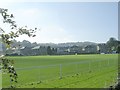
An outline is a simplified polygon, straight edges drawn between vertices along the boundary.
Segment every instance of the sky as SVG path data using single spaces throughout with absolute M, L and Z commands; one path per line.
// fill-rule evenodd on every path
M 17 40 L 19 41 L 28 40 L 31 42 L 44 43 L 55 43 L 74 42 L 80 42 L 89 41 L 99 43 L 107 42 L 108 41 L 110 37 L 118 38 L 118 3 L 116 2 L 10 2 L 6 3 L 2 2 L 4 3 L 0 3 L 0 7 L 3 8 L 7 8 L 9 9 L 9 13 L 13 13 L 15 17 L 15 20 L 17 24 L 19 27 L 28 25 L 27 26 L 30 28 L 34 28 L 36 27 L 40 29 L 36 34 L 36 37 L 32 38 L 30 38 L 24 35 L 16 39 Z M 1 23 L 0 22 L 0 27 L 2 27 L 8 32 L 10 31 L 7 26 Z

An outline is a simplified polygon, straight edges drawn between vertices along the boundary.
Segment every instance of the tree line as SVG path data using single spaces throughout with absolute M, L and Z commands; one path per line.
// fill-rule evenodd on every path
M 103 53 L 107 54 L 112 53 L 120 53 L 120 41 L 116 40 L 116 39 L 112 37 L 105 43 L 93 43 L 89 42 L 89 43 L 82 45 L 77 45 L 74 41 L 74 45 L 72 42 L 71 46 L 68 46 L 68 44 L 64 43 L 63 46 L 61 46 L 57 44 L 41 44 L 35 43 L 37 42 L 32 43 L 26 40 L 24 40 L 21 42 L 14 40 L 14 42 L 11 47 L 13 47 L 4 51 L 6 51 L 6 55 L 16 56 L 17 55 L 29 56 L 32 55 L 63 55 L 78 54 L 98 54 Z

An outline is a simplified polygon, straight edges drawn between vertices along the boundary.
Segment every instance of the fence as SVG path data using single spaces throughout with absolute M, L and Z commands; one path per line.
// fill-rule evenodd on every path
M 112 61 L 114 60 L 93 60 L 89 61 L 76 62 L 72 63 L 65 63 L 53 65 L 41 66 L 37 66 L 22 68 L 17 68 L 18 73 L 19 77 L 19 81 L 18 79 L 19 82 L 24 82 L 26 83 L 39 81 L 53 79 L 58 78 L 62 79 L 61 78 L 65 77 L 79 74 L 81 75 L 87 73 L 93 72 L 93 73 L 99 70 L 100 71 L 105 70 L 103 69 L 107 69 L 111 67 L 113 67 L 116 71 L 117 69 L 117 62 L 116 60 Z M 116 81 L 116 74 L 117 74 L 116 72 L 114 76 L 111 80 L 113 81 L 111 81 L 112 83 L 110 83 L 104 82 L 104 87 L 106 87 L 111 84 Z
M 53 80 L 57 78 L 58 79 L 62 79 L 62 78 L 71 76 L 76 75 L 84 75 L 88 73 L 94 73 L 99 71 L 100 73 L 103 70 L 110 68 L 114 69 L 112 70 L 117 70 L 117 66 L 118 66 L 117 64 L 117 60 L 112 60 L 108 59 L 110 60 L 88 60 L 90 61 L 85 60 L 80 62 L 68 63 L 64 63 L 53 65 L 41 66 L 37 66 L 27 67 L 26 65 L 26 68 L 16 68 L 17 72 L 19 76 L 18 80 L 19 84 L 26 83 L 36 82 L 40 81 L 49 80 Z M 108 87 L 109 85 L 113 85 L 116 80 L 117 82 L 117 71 L 116 72 L 112 77 L 110 83 L 109 83 L 105 81 L 103 81 L 104 87 Z M 9 79 L 5 79 L 7 83 L 8 81 L 9 83 Z

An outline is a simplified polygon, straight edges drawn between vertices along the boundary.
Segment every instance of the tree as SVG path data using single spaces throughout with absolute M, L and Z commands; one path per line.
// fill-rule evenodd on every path
M 27 47 L 31 47 L 31 42 L 27 41 L 28 40 L 23 40 L 22 43 L 23 46 Z
M 47 53 L 48 55 L 52 55 L 52 50 L 50 46 L 48 46 L 47 49 Z
M 120 53 L 120 41 L 118 41 L 117 52 L 118 53 Z
M 120 53 L 120 46 L 118 46 L 117 49 L 117 53 Z
M 109 40 L 108 42 L 107 40 L 107 44 L 108 50 L 109 52 L 116 51 L 118 46 L 118 42 L 115 38 L 111 37 Z
M 6 23 L 9 25 L 10 29 L 9 33 L 7 33 L 1 26 L 0 29 L 1 34 L 0 37 L 1 41 L 5 46 L 7 49 L 11 48 L 11 46 L 13 42 L 13 41 L 16 37 L 20 37 L 19 36 L 24 34 L 30 37 L 35 37 L 35 33 L 37 29 L 37 28 L 32 29 L 28 29 L 28 27 L 26 26 L 22 27 L 18 27 L 15 21 L 13 20 L 14 16 L 13 14 L 8 14 L 8 9 L 0 8 L 0 14 L 2 17 L 4 25 Z M 5 70 L 8 74 L 9 72 L 11 82 L 16 82 L 17 84 L 17 80 L 18 76 L 14 67 L 13 68 L 14 61 L 12 60 L 7 59 L 9 58 L 4 57 L 4 56 L 3 54 L 0 58 L 0 63 L 2 66 L 2 70 Z M 13 85 L 10 86 L 13 87 Z
M 56 55 L 57 53 L 57 48 L 52 48 L 51 51 L 52 49 L 51 53 L 52 51 L 52 55 Z

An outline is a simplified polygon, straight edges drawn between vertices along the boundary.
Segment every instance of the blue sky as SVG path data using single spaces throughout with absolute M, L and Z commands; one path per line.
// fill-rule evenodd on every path
M 81 42 L 85 41 L 100 42 L 105 42 L 111 37 L 115 37 L 117 40 L 118 36 L 118 9 L 117 2 L 76 2 L 50 2 L 44 3 L 40 2 L 24 2 L 20 3 L 7 3 L 2 4 L 3 9 L 4 8 L 8 8 L 11 14 L 12 12 L 15 16 L 15 19 L 19 26 L 24 26 L 26 25 L 31 28 L 37 27 L 41 29 L 35 34 L 38 35 L 34 38 L 29 38 L 26 36 L 22 36 L 19 38 L 17 38 L 18 41 L 27 40 L 32 41 L 30 42 L 47 43 L 51 42 L 53 43 L 72 42 Z

